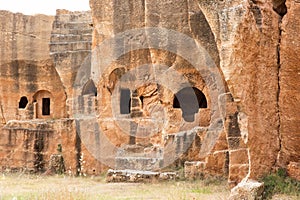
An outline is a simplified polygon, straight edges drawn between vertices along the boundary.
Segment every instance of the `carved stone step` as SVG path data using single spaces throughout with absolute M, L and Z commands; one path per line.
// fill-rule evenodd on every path
M 149 182 L 157 180 L 174 180 L 178 178 L 178 174 L 174 172 L 155 172 L 149 171 L 129 170 L 114 170 L 110 169 L 107 174 L 106 181 L 109 182 Z

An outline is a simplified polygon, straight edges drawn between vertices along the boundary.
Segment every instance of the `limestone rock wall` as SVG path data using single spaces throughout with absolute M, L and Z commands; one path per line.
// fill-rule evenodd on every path
M 299 76 L 297 64 L 297 58 L 299 46 L 297 41 L 298 21 L 293 19 L 298 15 L 298 1 L 242 1 L 238 0 L 224 1 L 187 1 L 183 0 L 163 2 L 145 0 L 137 2 L 126 1 L 121 3 L 109 0 L 103 1 L 90 0 L 94 24 L 93 43 L 94 49 L 105 40 L 118 34 L 131 29 L 145 27 L 161 27 L 181 32 L 194 39 L 206 49 L 220 68 L 226 90 L 232 97 L 232 102 L 225 106 L 225 125 L 229 152 L 229 174 L 236 183 L 246 177 L 255 179 L 268 172 L 279 163 L 285 168 L 289 161 L 299 161 L 298 137 L 299 129 L 296 125 L 298 121 L 298 110 L 299 106 L 295 105 L 297 101 L 299 91 L 297 87 Z M 100 109 L 106 118 L 106 113 L 111 113 L 110 94 L 101 90 L 114 90 L 108 81 L 116 81 L 129 70 L 145 63 L 162 63 L 184 74 L 188 68 L 176 53 L 145 48 L 145 49 L 128 53 L 109 66 L 108 71 L 99 73 L 105 77 L 103 82 L 98 83 L 101 95 L 101 101 L 107 105 Z M 206 92 L 211 105 L 217 98 L 212 98 L 209 91 Z M 238 134 L 236 138 L 228 138 L 233 134 L 231 129 L 236 129 Z M 170 96 L 164 94 L 166 104 L 171 104 Z M 118 66 L 120 70 L 112 76 L 107 76 Z M 207 23 L 206 29 L 200 26 Z M 173 119 L 177 119 L 177 115 L 173 114 Z M 239 155 L 244 155 L 239 160 Z M 206 86 L 207 80 L 202 86 Z
M 220 53 L 221 67 L 230 91 L 237 105 L 239 115 L 238 120 L 241 133 L 248 145 L 247 149 L 249 150 L 250 170 L 248 176 L 256 178 L 267 172 L 273 167 L 281 166 L 286 168 L 289 162 L 299 162 L 299 128 L 296 127 L 299 121 L 298 107 L 295 103 L 299 95 L 298 82 L 299 76 L 297 64 L 297 58 L 299 54 L 299 45 L 297 41 L 298 31 L 297 13 L 299 5 L 298 1 L 228 1 L 221 3 L 201 1 L 200 5 L 212 26 L 216 36 Z M 231 169 L 235 171 L 233 166 Z
M 297 1 L 231 1 L 222 3 L 215 7 L 215 12 L 206 9 L 205 15 L 210 16 L 218 16 L 218 22 L 220 27 L 218 44 L 220 51 L 221 68 L 223 72 L 230 91 L 236 103 L 240 115 L 239 120 L 239 127 L 242 134 L 247 140 L 249 155 L 250 165 L 248 177 L 257 178 L 270 170 L 271 168 L 280 166 L 286 168 L 289 162 L 299 162 L 299 128 L 297 128 L 299 116 L 298 107 L 295 103 L 299 95 L 299 90 L 297 86 L 299 82 L 299 70 L 297 58 L 299 54 L 299 46 L 297 40 L 298 24 L 297 20 L 291 19 L 297 15 L 299 4 Z M 201 3 L 201 7 L 205 9 L 206 5 Z
M 49 49 L 50 36 L 54 17 L 43 15 L 28 16 L 20 13 L 13 13 L 6 11 L 0 11 L 1 24 L 0 27 L 0 42 L 1 46 L 0 51 L 0 104 L 1 112 L 0 117 L 2 124 L 13 119 L 29 119 L 49 117 L 56 118 L 64 117 L 65 109 L 65 94 L 59 77 L 50 58 Z M 47 98 L 50 98 L 50 110 L 46 117 L 42 115 L 42 98 L 41 93 L 47 93 Z M 21 98 L 25 99 L 22 106 Z
M 64 87 L 67 97 L 67 103 L 68 107 L 67 110 L 69 117 L 72 112 L 72 97 L 76 75 L 80 66 L 86 64 L 90 62 L 89 54 L 91 49 L 93 24 L 92 24 L 91 15 L 89 11 L 85 12 L 73 12 L 65 10 L 57 10 L 54 22 L 53 23 L 50 40 L 50 51 L 51 57 L 54 61 L 55 67 L 60 77 Z
M 300 46 L 300 38 L 299 34 L 300 26 L 300 21 L 299 17 L 300 13 L 300 2 L 298 1 L 286 0 L 287 12 L 282 21 L 281 28 L 280 55 L 279 84 L 280 83 L 279 99 L 280 119 L 280 127 L 281 151 L 280 149 L 278 160 L 280 166 L 285 166 L 291 162 L 299 162 L 300 158 L 300 148 L 299 144 L 300 138 L 300 130 L 299 126 L 300 118 L 300 108 L 299 104 L 300 96 L 300 68 L 299 64 Z
M 1 163 L 2 169 L 18 170 L 23 169 L 33 171 L 45 171 L 47 168 L 49 159 L 52 154 L 58 153 L 57 148 L 59 143 L 61 144 L 67 168 L 71 166 L 76 166 L 76 151 L 75 147 L 76 139 L 76 132 L 71 120 L 65 120 L 61 121 L 53 121 L 48 123 L 41 121 L 31 122 L 33 121 L 11 121 L 2 129 L 1 146 Z M 76 172 L 76 169 L 72 170 Z
M 0 91 L 1 117 L 3 124 L 10 120 L 17 119 L 23 120 L 25 119 L 48 118 L 60 118 L 65 116 L 65 93 L 60 79 L 55 69 L 51 60 L 42 61 L 20 60 L 15 60 L 1 65 L 0 86 Z M 42 113 L 43 105 L 42 98 L 49 98 L 49 113 Z M 22 104 L 22 98 L 26 98 L 24 106 Z
M 126 122 L 126 116 L 119 115 L 120 111 L 118 107 L 119 102 L 114 100 L 113 96 L 116 92 L 116 99 L 120 99 L 119 91 L 123 88 L 131 88 L 132 95 L 132 99 L 137 98 L 131 105 L 131 116 L 136 117 L 141 116 L 145 118 L 155 118 L 158 120 L 165 116 L 166 122 L 158 122 L 153 124 L 144 121 L 144 126 L 138 123 L 136 136 L 146 134 L 151 130 L 145 130 L 144 127 L 148 128 L 157 129 L 150 141 L 145 142 L 156 144 L 162 144 L 163 133 L 174 133 L 190 129 L 196 126 L 208 126 L 210 121 L 211 97 L 209 91 L 209 86 L 204 83 L 203 79 L 200 75 L 186 59 L 176 54 L 176 47 L 173 52 L 160 49 L 155 49 L 149 46 L 145 48 L 126 52 L 111 63 L 101 72 L 93 74 L 98 90 L 98 107 L 100 119 L 110 118 L 111 122 L 107 120 L 103 120 L 102 125 L 102 129 L 107 130 L 108 137 L 118 146 L 127 141 L 126 132 L 115 119 L 121 116 Z M 149 1 L 141 1 L 137 2 L 127 1 L 120 2 L 112 1 L 90 1 L 92 12 L 94 28 L 93 39 L 93 46 L 95 51 L 97 51 L 102 42 L 107 40 L 113 36 L 120 35 L 127 31 L 147 27 L 161 27 L 167 29 L 171 29 L 186 34 L 191 37 L 196 37 L 200 43 L 208 49 L 217 65 L 219 60 L 217 47 L 213 35 L 207 22 L 203 14 L 195 4 L 187 1 L 173 2 Z M 207 100 L 207 109 L 201 109 L 196 111 L 203 119 L 199 120 L 199 115 L 195 116 L 198 119 L 187 122 L 182 118 L 182 110 L 173 108 L 174 93 L 178 92 L 182 85 L 176 86 L 173 82 L 180 81 L 173 77 L 169 76 L 170 80 L 163 80 L 166 82 L 170 81 L 170 85 L 151 84 L 143 83 L 139 85 L 124 79 L 130 72 L 134 76 L 152 79 L 157 76 L 152 68 L 152 64 L 163 66 L 170 69 L 168 71 L 176 71 L 184 77 L 188 77 L 187 80 L 191 87 L 195 87 L 203 92 Z M 116 48 L 112 47 L 112 51 L 124 47 L 130 43 L 125 40 L 124 44 L 117 44 Z M 120 127 L 121 131 L 119 129 L 107 129 L 108 126 Z M 194 12 L 188 12 L 188 6 L 192 6 Z M 92 66 L 97 64 L 93 57 L 92 60 Z M 96 57 L 101 63 L 101 56 Z M 199 31 L 202 27 L 205 33 Z M 140 140 L 139 143 L 146 143 Z M 137 33 L 133 37 L 138 37 Z M 165 71 L 161 69 L 161 74 Z M 126 75 L 120 80 L 125 73 Z
M 67 111 L 71 110 L 72 106 L 66 107 L 67 97 L 72 97 L 73 86 L 78 67 L 84 62 L 89 63 L 88 55 L 90 51 L 92 26 L 90 12 L 71 12 L 64 10 L 58 10 L 56 17 L 43 15 L 27 16 L 19 13 L 15 14 L 5 11 L 1 11 L 1 28 L 0 89 L 1 142 L 1 163 L 2 169 L 25 169 L 33 171 L 43 171 L 47 169 L 50 156 L 57 153 L 56 147 L 60 143 L 63 149 L 62 153 L 65 160 L 66 170 L 73 174 L 85 173 L 92 174 L 99 174 L 103 167 L 90 153 L 82 142 L 73 120 L 61 119 L 67 117 Z
M 12 120 L 3 127 L 0 142 L 0 170 L 15 171 L 25 170 L 35 172 L 46 172 L 49 168 L 49 163 L 51 155 L 58 154 L 62 154 L 64 161 L 64 166 L 66 171 L 69 175 L 88 174 L 93 174 L 97 175 L 103 172 L 104 166 L 99 163 L 99 161 L 95 160 L 85 148 L 86 144 L 82 144 L 79 136 L 76 130 L 76 124 L 74 120 L 68 119 L 60 119 L 62 120 L 34 121 L 20 121 Z M 60 145 L 60 150 L 58 150 Z
M 199 126 L 202 131 L 183 159 L 198 159 L 205 167 L 204 172 L 220 175 L 226 174 L 233 186 L 245 178 L 256 179 L 276 167 L 286 167 L 291 163 L 300 163 L 299 151 L 300 133 L 298 125 L 300 117 L 299 66 L 300 47 L 298 34 L 300 26 L 299 18 L 300 4 L 298 0 L 264 0 L 196 1 L 186 0 L 166 1 L 150 0 L 134 1 L 90 0 L 91 12 L 72 12 L 58 9 L 56 17 L 42 15 L 28 16 L 0 10 L 0 119 L 4 127 L 1 131 L 0 150 L 0 165 L 5 168 L 26 168 L 37 171 L 44 169 L 51 155 L 56 153 L 57 144 L 62 144 L 67 169 L 74 173 L 100 173 L 104 166 L 100 164 L 101 156 L 108 156 L 112 161 L 114 154 L 137 146 L 150 155 L 152 149 L 163 150 L 167 146 L 171 153 L 183 151 L 187 141 L 192 139 L 192 135 L 187 140 L 187 131 Z M 177 105 L 175 95 L 180 96 L 181 88 L 191 88 L 206 98 L 206 104 L 190 112 Z M 185 46 L 186 38 L 190 38 L 196 46 L 206 50 L 199 52 L 192 46 Z M 76 120 L 55 120 L 53 119 L 75 116 Z M 168 151 L 158 153 L 173 161 Z M 160 28 L 156 34 L 145 27 Z M 126 105 L 121 105 L 121 98 L 126 98 Z M 109 41 L 113 37 L 120 38 L 114 43 Z M 203 67 L 195 69 L 195 64 L 199 64 Z
M 278 56 L 277 48 L 279 40 L 279 15 L 273 11 L 273 4 L 269 1 L 228 1 L 222 2 L 199 3 L 203 7 L 208 16 L 214 16 L 209 21 L 217 20 L 219 29 L 216 33 L 218 40 L 218 46 L 220 54 L 221 66 L 227 84 L 230 92 L 237 107 L 237 114 L 242 113 L 244 121 L 239 125 L 239 129 L 243 129 L 246 145 L 243 152 L 249 151 L 249 155 L 246 154 L 249 160 L 249 173 L 245 173 L 245 171 L 240 169 L 245 167 L 229 163 L 232 174 L 244 173 L 239 179 L 240 181 L 243 176 L 257 178 L 270 170 L 275 165 L 278 152 L 280 148 L 278 127 L 279 125 L 277 96 L 278 90 Z M 211 5 L 214 9 L 208 10 Z M 242 122 L 242 117 L 237 120 Z M 236 154 L 233 150 L 232 155 Z M 233 133 L 228 132 L 229 135 Z
M 1 33 L 0 41 L 1 45 L 0 54 L 0 62 L 1 66 L 3 63 L 10 62 L 13 60 L 46 60 L 50 58 L 49 51 L 50 34 L 52 29 L 52 25 L 54 18 L 53 16 L 39 15 L 30 16 L 19 13 L 12 13 L 8 11 L 3 11 L 3 9 L 0 13 L 1 24 L 0 25 L 0 35 Z
M 120 2 L 112 1 L 90 1 L 92 12 L 94 29 L 93 36 L 93 49 L 96 53 L 92 55 L 92 76 L 98 89 L 98 105 L 100 128 L 117 148 L 127 144 L 137 144 L 146 146 L 157 145 L 164 149 L 164 137 L 172 138 L 170 134 L 176 134 L 180 139 L 174 140 L 177 146 L 165 146 L 165 163 L 175 161 L 177 155 L 173 156 L 174 152 L 186 145 L 186 136 L 180 137 L 178 132 L 189 130 L 197 126 L 208 127 L 212 124 L 216 126 L 208 130 L 201 139 L 211 142 L 204 142 L 202 155 L 189 156 L 201 148 L 198 146 L 188 154 L 189 159 L 203 159 L 205 153 L 210 154 L 208 161 L 208 170 L 214 174 L 227 174 L 226 170 L 228 157 L 226 139 L 220 136 L 222 128 L 217 128 L 219 124 L 214 124 L 219 113 L 216 107 L 219 89 L 213 80 L 219 78 L 220 83 L 226 85 L 220 67 L 219 51 L 217 47 L 216 38 L 208 21 L 203 12 L 196 1 L 181 1 L 141 1 L 137 2 L 127 1 Z M 191 121 L 184 118 L 184 110 L 176 108 L 174 104 L 174 95 L 185 86 L 181 78 L 185 78 L 190 86 L 200 90 L 207 99 L 207 108 L 201 108 L 193 113 L 194 117 Z M 184 47 L 183 40 L 178 35 L 183 34 L 194 41 L 208 52 L 209 58 L 202 58 L 201 62 L 202 70 L 196 69 L 191 63 L 198 55 L 190 49 L 186 49 L 185 53 L 193 55 L 184 57 L 181 52 Z M 145 41 L 144 35 L 151 34 L 141 29 L 146 27 L 160 27 L 161 35 L 163 42 L 158 44 L 158 48 L 154 48 L 150 42 Z M 125 115 L 119 108 L 123 89 L 129 88 L 131 95 L 130 112 Z M 103 42 L 107 42 L 113 36 L 124 36 L 124 41 L 101 46 Z M 204 68 L 213 62 L 220 76 L 216 77 Z M 99 70 L 99 63 L 109 60 L 120 52 L 125 52 Z M 134 43 L 135 39 L 140 44 L 145 44 L 144 48 L 134 49 Z M 218 139 L 220 144 L 213 152 L 209 151 Z M 176 31 L 177 35 L 172 39 L 169 30 Z M 159 85 L 157 77 L 164 77 Z M 144 80 L 155 81 L 148 84 Z M 175 47 L 167 50 L 168 45 Z M 177 76 L 172 76 L 172 72 L 176 72 Z M 125 33 L 131 30 L 135 33 Z M 133 31 L 140 29 L 140 33 Z M 101 56 L 98 52 L 104 51 Z M 215 128 L 218 131 L 210 131 Z M 152 65 L 161 66 L 156 68 Z M 167 72 L 171 75 L 166 76 Z

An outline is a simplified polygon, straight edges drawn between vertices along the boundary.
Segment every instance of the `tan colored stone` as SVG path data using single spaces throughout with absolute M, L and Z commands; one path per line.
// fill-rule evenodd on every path
M 249 173 L 249 165 L 247 164 L 239 164 L 235 165 L 230 165 L 229 168 L 229 174 L 228 178 L 230 186 L 233 187 L 235 186 L 243 180 Z
M 264 189 L 264 183 L 260 183 L 252 180 L 248 180 L 240 183 L 235 187 L 231 190 L 231 194 L 230 195 L 229 200 L 238 200 L 242 199 L 249 200 L 257 200 L 262 199 L 262 197 Z
M 294 162 L 290 162 L 287 168 L 288 175 L 293 178 L 299 181 L 300 181 L 300 163 L 298 162 L 299 163 Z
M 281 28 L 282 32 L 280 47 L 280 69 L 279 73 L 280 77 L 279 108 L 280 114 L 280 125 L 281 149 L 279 153 L 279 158 L 278 162 L 281 167 L 285 167 L 290 162 L 299 162 L 300 158 L 299 151 L 300 153 L 300 147 L 299 143 L 300 135 L 299 123 L 300 115 L 300 108 L 299 104 L 300 98 L 300 89 L 299 85 L 300 73 L 299 65 L 300 59 L 298 55 L 300 54 L 300 38 L 298 31 L 300 28 L 300 22 L 299 18 L 300 14 L 300 5 L 298 1 L 287 0 L 286 2 L 287 10 L 287 14 L 283 17 Z
M 48 45 L 50 41 L 50 35 L 52 28 L 52 23 L 55 17 L 44 15 L 33 15 L 35 16 L 24 15 L 20 13 L 13 13 L 6 11 L 1 10 L 0 13 L 1 24 L 0 27 L 0 44 L 1 42 L 0 55 L 1 55 L 0 62 L 1 65 L 14 60 L 30 60 L 34 61 L 47 60 L 50 58 Z
M 229 154 L 229 161 L 230 165 L 245 164 L 249 164 L 248 150 L 246 149 L 240 149 L 238 150 L 230 151 Z
M 132 1 L 90 0 L 91 12 L 72 12 L 65 10 L 58 10 L 55 18 L 43 15 L 29 16 L 1 11 L 0 40 L 0 121 L 4 128 L 1 132 L 0 143 L 1 166 L 13 168 L 26 168 L 37 171 L 42 165 L 39 155 L 43 157 L 43 162 L 47 163 L 59 143 L 63 148 L 62 154 L 65 158 L 66 170 L 72 173 L 95 174 L 106 168 L 99 162 L 105 153 L 114 157 L 116 149 L 111 149 L 108 144 L 117 148 L 130 144 L 138 144 L 145 147 L 156 146 L 167 151 L 163 153 L 170 164 L 178 156 L 176 150 L 183 154 L 180 159 L 198 160 L 206 159 L 207 172 L 217 175 L 224 175 L 229 171 L 229 182 L 236 184 L 246 177 L 257 179 L 275 167 L 286 167 L 290 163 L 299 161 L 299 100 L 299 34 L 300 3 L 292 0 L 282 1 L 189 1 L 185 0 L 173 1 Z M 147 27 L 165 28 L 156 37 L 164 37 L 157 49 L 150 46 L 141 34 L 125 35 L 125 40 L 119 45 L 106 45 L 103 57 L 88 57 L 91 51 L 97 52 L 98 45 L 117 35 L 133 29 Z M 176 108 L 174 95 L 183 87 L 183 77 L 192 86 L 203 92 L 207 101 L 207 108 L 202 108 L 186 115 L 183 108 Z M 204 69 L 214 62 L 220 78 L 205 70 L 196 70 L 192 62 L 202 57 L 189 48 L 185 48 L 180 38 L 169 38 L 171 31 L 176 31 L 189 37 L 208 52 L 210 59 L 205 58 L 202 64 Z M 130 89 L 129 114 L 120 113 L 120 90 L 125 88 Z M 182 152 L 191 138 L 185 138 L 188 131 L 199 126 L 207 130 L 192 142 L 188 152 Z M 97 64 L 108 60 L 129 43 L 128 49 L 106 66 L 97 71 Z M 50 98 L 50 114 L 43 114 L 43 98 Z M 34 137 L 44 137 L 45 148 L 42 152 L 35 149 L 40 140 Z M 179 142 L 168 149 L 168 141 L 163 138 L 172 136 L 180 138 L 171 142 Z M 27 107 L 19 108 L 20 99 L 26 96 L 28 101 Z M 224 85 L 224 92 L 214 84 L 218 82 Z M 188 52 L 189 59 L 185 58 L 177 52 Z M 136 44 L 144 44 L 143 49 L 134 49 Z M 49 135 L 39 134 L 40 130 L 49 131 Z M 174 76 L 170 71 L 176 71 L 180 76 Z M 172 50 L 163 49 L 171 44 Z M 103 139 L 107 139 L 104 144 L 100 143 Z M 75 122 L 72 117 L 81 120 Z M 159 84 L 155 78 L 160 78 Z M 222 96 L 227 100 L 222 102 Z M 90 64 L 93 70 L 91 75 Z M 91 90 L 86 88 L 92 85 Z
M 209 174 L 217 176 L 222 176 L 227 174 L 228 172 L 228 152 L 224 151 L 220 151 L 222 152 L 216 152 L 212 154 L 208 155 L 205 161 L 206 163 L 205 171 L 208 175 Z

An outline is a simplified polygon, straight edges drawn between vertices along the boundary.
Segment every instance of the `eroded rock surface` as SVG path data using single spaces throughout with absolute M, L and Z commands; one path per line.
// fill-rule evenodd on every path
M 10 62 L 14 60 L 30 60 L 35 61 L 46 60 L 50 58 L 49 50 L 50 34 L 52 30 L 52 25 L 54 18 L 53 16 L 41 15 L 33 15 L 35 16 L 24 15 L 20 13 L 14 13 L 7 11 L 0 10 L 0 15 L 1 22 L 0 27 L 0 35 L 1 33 L 0 41 L 1 45 L 0 54 L 1 55 L 0 62 L 1 65 Z
M 207 173 L 228 176 L 231 187 L 248 178 L 256 179 L 277 166 L 286 168 L 289 163 L 299 163 L 299 151 L 300 134 L 299 125 L 299 54 L 300 4 L 298 0 L 233 1 L 190 1 L 186 0 L 168 1 L 149 0 L 135 1 L 90 0 L 91 12 L 73 12 L 58 10 L 55 17 L 41 15 L 29 16 L 1 11 L 0 64 L 0 119 L 4 127 L 1 131 L 1 165 L 6 168 L 26 168 L 38 171 L 43 168 L 40 162 L 46 164 L 55 151 L 58 141 L 63 145 L 66 170 L 91 174 L 100 173 L 104 166 L 98 160 L 115 165 L 117 155 L 121 155 L 120 163 L 124 162 L 134 168 L 125 156 L 136 155 L 132 162 L 142 154 L 158 160 L 154 165 L 160 167 L 161 155 L 171 163 L 175 161 L 182 164 L 187 160 L 196 162 L 187 163 L 187 174 Z M 142 147 L 132 154 L 130 147 Z M 197 162 L 202 164 L 197 170 Z M 38 145 L 42 140 L 43 148 Z M 44 129 L 39 126 L 45 123 Z
M 300 2 L 298 1 L 287 0 L 286 4 L 287 6 L 287 13 L 283 18 L 281 28 L 280 55 L 280 64 L 279 77 L 280 85 L 279 100 L 280 122 L 280 127 L 279 127 L 281 143 L 281 149 L 279 153 L 279 165 L 284 166 L 284 167 L 290 162 L 299 162 L 300 158 L 300 147 L 299 143 L 300 137 L 300 131 L 299 127 L 300 119 L 300 108 L 299 104 L 300 96 L 300 69 L 299 65 L 300 59 L 299 57 L 300 53 L 300 36 L 298 33 L 300 29 Z

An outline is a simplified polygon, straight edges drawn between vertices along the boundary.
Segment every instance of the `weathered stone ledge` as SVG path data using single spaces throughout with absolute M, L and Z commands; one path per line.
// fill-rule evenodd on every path
M 155 172 L 149 171 L 129 170 L 114 170 L 110 169 L 107 174 L 106 181 L 109 182 L 149 182 L 157 180 L 157 181 L 168 180 L 175 180 L 178 178 L 178 174 L 174 172 Z

